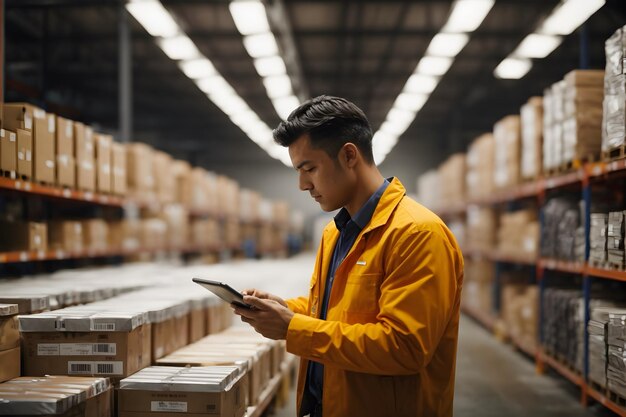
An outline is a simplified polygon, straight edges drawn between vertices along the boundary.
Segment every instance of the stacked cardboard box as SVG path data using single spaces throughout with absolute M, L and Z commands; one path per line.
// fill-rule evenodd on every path
M 573 70 L 565 76 L 564 109 L 563 136 L 563 163 L 593 159 L 599 156 L 601 145 L 602 108 L 604 71 L 600 70 Z
M 608 216 L 607 231 L 607 261 L 609 265 L 622 269 L 624 268 L 624 254 L 625 256 L 624 247 L 624 211 L 618 211 L 614 212 L 609 212 Z
M 176 177 L 172 175 L 170 168 L 173 162 L 173 158 L 164 152 L 159 151 L 155 151 L 153 156 L 155 185 L 156 192 L 158 200 L 163 203 L 171 203 L 175 201 L 176 197 L 176 192 L 175 188 L 176 184 Z
M 0 384 L 0 415 L 9 416 L 54 416 L 114 417 L 113 400 L 113 389 L 108 378 L 49 376 L 34 378 L 29 376 L 19 378 Z
M 53 221 L 48 224 L 48 238 L 50 249 L 59 250 L 70 252 L 80 252 L 84 250 L 86 237 L 84 236 L 83 223 L 79 221 Z
M 127 188 L 126 161 L 126 148 L 124 144 L 117 143 L 113 143 L 112 148 L 112 193 L 123 197 L 126 193 Z
M 0 382 L 6 381 L 20 376 L 20 336 L 17 315 L 19 311 L 17 304 L 0 304 Z
M 531 97 L 526 104 L 521 107 L 520 118 L 521 116 L 521 137 L 522 141 L 521 152 L 521 177 L 525 180 L 530 180 L 538 178 L 542 172 L 543 123 L 543 99 L 540 97 Z
M 17 137 L 16 133 L 4 129 L 0 129 L 0 170 L 7 176 L 13 179 L 16 179 L 18 175 L 17 163 Z
M 260 208 L 261 200 L 261 195 L 258 193 L 248 189 L 241 189 L 240 194 L 240 200 L 241 204 L 240 217 L 241 221 L 245 223 L 253 223 L 258 221 L 260 216 L 259 212 Z
M 496 216 L 492 208 L 480 206 L 470 206 L 467 210 L 467 248 L 473 250 L 483 252 L 488 252 L 494 249 L 496 241 Z
M 141 219 L 140 232 L 140 248 L 150 250 L 163 250 L 169 247 L 167 222 L 160 218 L 147 218 L 145 219 Z
M 217 188 L 218 210 L 218 215 L 225 217 L 233 217 L 237 218 L 239 215 L 239 186 L 237 182 L 225 176 L 219 175 L 217 178 Z
M 109 238 L 108 246 L 113 251 L 134 251 L 141 248 L 141 234 L 142 224 L 139 219 L 130 218 L 108 223 L 109 233 L 108 232 Z
M 518 277 L 504 277 L 504 282 L 501 293 L 501 307 L 502 315 L 506 328 L 508 334 L 514 339 L 530 350 L 535 350 L 538 345 L 538 331 L 539 293 L 537 285 L 529 285 L 524 283 L 526 276 Z
M 57 184 L 65 187 L 74 188 L 76 184 L 76 162 L 74 148 L 74 123 L 70 120 L 57 116 L 56 119 L 56 169 L 56 180 Z
M 181 192 L 180 196 L 181 202 L 192 210 L 202 211 L 211 214 L 218 214 L 217 176 L 201 168 L 193 168 L 185 175 L 184 173 L 180 176 L 182 183 Z M 185 165 L 178 165 L 181 168 Z
M 544 166 L 543 167 L 545 171 L 551 171 L 560 167 L 563 161 L 562 155 L 563 151 L 563 131 L 565 80 L 554 84 L 549 88 L 544 91 L 544 99 L 543 103 L 544 109 L 544 117 L 543 134 L 544 138 L 543 153 Z
M 604 84 L 603 118 L 602 139 L 602 148 L 603 152 L 609 152 L 614 149 L 623 147 L 626 143 L 626 25 L 616 31 L 605 43 L 606 65 Z
M 561 357 L 568 365 L 581 372 L 583 368 L 584 354 L 584 301 L 581 295 L 580 291 L 560 288 L 547 288 L 544 292 L 543 304 L 544 308 L 544 320 L 542 324 L 544 339 L 544 346 L 548 354 Z
M 462 304 L 466 307 L 487 313 L 491 313 L 493 308 L 493 293 L 494 273 L 495 269 L 493 263 L 484 259 L 467 259 L 465 266 L 465 278 L 462 299 Z
M 110 193 L 112 190 L 112 178 L 111 174 L 112 160 L 112 153 L 113 137 L 109 135 L 99 134 L 94 134 L 96 154 L 96 191 L 103 193 Z
M 607 327 L 607 340 L 608 348 L 607 357 L 608 361 L 607 374 L 607 383 L 608 389 L 622 397 L 626 397 L 626 312 L 611 312 L 609 315 L 609 321 Z
M 608 214 L 604 213 L 591 213 L 590 233 L 589 242 L 590 247 L 589 262 L 597 266 L 603 266 L 607 260 L 607 242 L 608 220 Z
M 19 136 L 21 129 L 31 133 L 32 137 L 32 147 L 33 163 L 32 176 L 33 180 L 49 184 L 54 184 L 56 180 L 55 159 L 56 161 L 55 142 L 55 135 L 56 129 L 55 116 L 47 113 L 41 109 L 29 104 L 23 103 L 5 103 L 3 109 L 3 127 L 9 131 L 14 132 Z
M 242 417 L 246 410 L 245 396 L 246 386 L 245 372 L 235 366 L 177 367 L 156 366 L 145 369 L 130 377 L 124 379 L 120 382 L 119 399 L 119 417 L 134 417 L 171 415 L 215 416 Z
M 187 210 L 183 206 L 175 204 L 169 204 L 163 208 L 161 216 L 162 220 L 166 223 L 167 229 L 167 238 L 168 246 L 173 249 L 184 249 L 189 243 L 189 215 Z
M 520 257 L 532 260 L 537 258 L 538 252 L 540 230 L 535 210 L 519 210 L 514 212 L 504 213 L 500 216 L 500 226 L 498 230 L 498 243 L 497 250 L 500 255 L 512 257 Z
M 606 388 L 607 384 L 607 368 L 609 364 L 607 354 L 609 346 L 608 343 L 609 339 L 608 328 L 611 314 L 625 314 L 626 310 L 623 310 L 623 303 L 613 301 L 604 299 L 592 299 L 590 302 L 590 319 L 587 326 L 589 338 L 588 342 L 589 358 L 589 379 L 596 384 L 599 384 L 602 388 Z
M 493 193 L 494 187 L 494 136 L 489 133 L 480 136 L 474 140 L 468 149 L 466 160 L 467 171 L 466 176 L 467 198 L 471 200 L 487 198 Z
M 465 200 L 465 185 L 466 159 L 465 154 L 458 153 L 449 157 L 445 162 L 440 165 L 439 170 L 440 185 L 441 189 L 440 196 L 440 202 L 442 207 L 447 207 L 453 205 L 462 204 Z
M 3 230 L 0 234 L 0 251 L 44 251 L 48 249 L 47 236 L 47 226 L 45 223 L 33 222 L 24 222 L 20 221 L 14 222 L 0 221 L 0 230 Z
M 89 251 L 105 251 L 109 249 L 108 223 L 101 219 L 90 219 L 82 222 L 82 226 L 84 241 L 84 248 Z
M 494 162 L 493 181 L 496 189 L 505 189 L 520 183 L 520 156 L 521 138 L 520 117 L 516 115 L 511 115 L 502 119 L 495 124 L 493 132 L 494 140 Z
M 194 219 L 191 224 L 191 241 L 193 245 L 199 248 L 215 249 L 220 248 L 221 242 L 219 223 L 214 219 Z
M 440 208 L 440 195 L 439 197 L 440 188 L 439 173 L 435 170 L 430 170 L 418 177 L 417 182 L 417 200 L 419 203 L 432 210 L 436 210 Z
M 155 186 L 153 157 L 154 151 L 150 146 L 142 143 L 131 143 L 126 146 L 126 159 L 127 167 L 126 169 L 128 193 L 140 199 L 150 201 L 154 199 Z
M 96 187 L 96 170 L 95 147 L 94 136 L 92 128 L 81 123 L 74 122 L 74 146 L 76 162 L 76 187 L 80 190 L 91 191 L 95 191 Z

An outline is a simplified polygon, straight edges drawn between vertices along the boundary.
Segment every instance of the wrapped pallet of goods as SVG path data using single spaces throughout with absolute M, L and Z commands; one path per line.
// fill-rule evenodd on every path
M 507 213 L 503 213 L 500 217 L 500 225 L 498 230 L 497 249 L 498 254 L 505 257 L 520 258 L 533 263 L 538 257 L 538 253 L 540 229 L 535 210 L 526 209 Z
M 546 173 L 552 172 L 557 167 L 555 152 L 555 146 L 554 131 L 552 127 L 554 123 L 553 101 L 552 88 L 545 88 L 542 102 L 543 106 L 543 124 L 542 131 L 543 135 L 542 154 L 542 170 Z
M 458 153 L 451 156 L 443 163 L 439 166 L 439 174 L 441 191 L 440 196 L 440 202 L 442 207 L 446 207 L 463 204 L 465 200 L 465 189 L 466 155 L 462 153 Z
M 494 190 L 494 136 L 490 133 L 482 135 L 474 140 L 468 149 L 466 161 L 467 168 L 466 181 L 467 199 L 472 200 L 482 199 L 490 197 Z
M 626 157 L 626 63 L 626 25 L 616 31 L 605 43 L 606 65 L 604 84 L 603 118 L 602 137 L 602 150 L 604 159 L 610 159 Z
M 575 168 L 580 167 L 582 162 L 596 160 L 600 153 L 601 143 L 603 90 L 604 70 L 573 70 L 564 77 L 565 85 L 563 107 L 564 116 L 563 125 L 563 131 L 562 164 L 567 167 L 571 165 Z
M 509 188 L 516 185 L 520 182 L 520 152 L 521 140 L 520 117 L 516 115 L 509 115 L 494 124 L 493 137 L 494 144 L 493 181 L 496 189 L 500 190 Z
M 543 126 L 543 99 L 540 97 L 531 97 L 521 108 L 520 114 L 521 122 L 521 138 L 522 142 L 521 149 L 521 158 L 520 173 L 523 180 L 533 180 L 538 178 L 542 174 Z

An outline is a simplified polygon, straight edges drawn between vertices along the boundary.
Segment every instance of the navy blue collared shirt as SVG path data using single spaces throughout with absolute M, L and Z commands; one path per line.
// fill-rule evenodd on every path
M 346 209 L 342 208 L 334 218 L 335 223 L 340 233 L 334 249 L 328 273 L 324 295 L 321 306 L 320 315 L 320 319 L 326 320 L 328 304 L 335 275 L 337 269 L 352 247 L 360 233 L 370 221 L 382 195 L 390 183 L 387 179 L 383 183 L 352 218 Z M 322 399 L 323 383 L 323 365 L 317 362 L 310 361 L 308 368 L 305 395 L 310 397 L 303 403 L 313 406 L 317 403 L 321 403 Z M 305 415 L 309 413 L 313 410 L 303 410 Z

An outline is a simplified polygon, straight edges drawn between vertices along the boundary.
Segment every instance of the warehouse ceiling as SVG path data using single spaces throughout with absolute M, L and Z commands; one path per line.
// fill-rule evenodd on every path
M 293 62 L 301 71 L 296 94 L 345 96 L 365 110 L 374 129 L 378 128 L 433 37 L 439 31 L 449 15 L 452 2 L 448 0 L 371 0 L 349 1 L 311 0 L 268 1 L 268 7 L 284 6 L 284 10 L 271 23 L 282 49 L 296 50 Z M 569 70 L 579 67 L 582 38 L 588 41 L 588 63 L 591 68 L 604 68 L 604 40 L 626 22 L 623 0 L 611 0 L 588 21 L 586 26 L 568 37 L 559 48 L 545 59 L 535 61 L 532 69 L 522 80 L 502 80 L 494 77 L 493 70 L 541 21 L 557 4 L 558 0 L 497 0 L 496 4 L 455 61 L 388 159 L 392 163 L 419 151 L 424 141 L 436 141 L 440 153 L 429 158 L 434 168 L 445 153 L 464 149 L 471 138 L 491 129 L 493 123 L 506 114 L 516 113 L 529 96 L 542 94 L 543 88 L 560 79 Z M 122 2 L 101 0 L 6 0 L 6 101 L 27 101 L 36 103 L 50 111 L 114 132 L 118 130 L 118 21 Z M 194 160 L 246 163 L 276 163 L 229 120 L 163 52 L 141 26 L 130 17 L 132 33 L 134 139 L 148 142 L 179 157 Z M 187 34 L 263 121 L 273 128 L 280 121 L 237 31 L 226 0 L 161 0 Z M 289 30 L 277 29 L 287 21 Z

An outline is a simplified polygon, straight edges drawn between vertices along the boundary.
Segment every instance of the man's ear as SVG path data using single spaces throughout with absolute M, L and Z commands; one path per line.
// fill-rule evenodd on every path
M 360 157 L 360 153 L 356 145 L 352 143 L 348 142 L 349 143 L 344 144 L 341 149 L 339 155 L 348 168 L 353 168 L 356 166 L 357 162 Z

